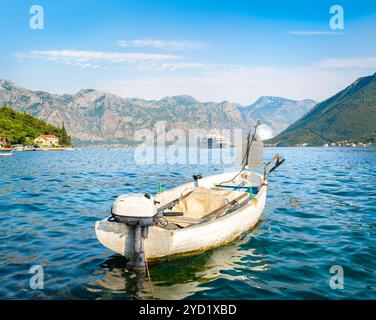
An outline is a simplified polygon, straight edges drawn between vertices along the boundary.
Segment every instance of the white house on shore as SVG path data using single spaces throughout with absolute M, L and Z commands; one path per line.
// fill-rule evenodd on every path
M 59 138 L 54 135 L 41 135 L 34 140 L 34 143 L 41 147 L 55 147 L 59 146 Z

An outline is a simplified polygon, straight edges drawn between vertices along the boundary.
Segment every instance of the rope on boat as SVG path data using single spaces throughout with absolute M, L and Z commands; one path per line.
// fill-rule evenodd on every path
M 145 256 L 145 266 L 147 273 L 147 275 L 148 279 L 152 294 L 154 300 L 155 298 L 156 300 L 154 290 L 151 279 L 148 263 L 146 255 Z

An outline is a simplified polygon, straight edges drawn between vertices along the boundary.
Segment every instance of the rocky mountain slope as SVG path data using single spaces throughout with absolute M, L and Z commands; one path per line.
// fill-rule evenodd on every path
M 332 97 L 318 104 L 309 112 L 276 137 L 269 142 L 287 146 L 306 143 L 309 145 L 321 145 L 325 143 L 338 142 L 346 140 L 354 142 L 376 142 L 376 73 L 372 75 L 360 78 L 352 84 Z
M 261 122 L 271 126 L 276 134 L 287 128 L 291 124 L 309 111 L 317 102 L 310 99 L 307 99 L 299 101 L 292 100 L 279 97 L 267 96 L 262 96 L 253 104 L 244 108 L 244 113 L 248 116 L 254 119 L 259 119 Z
M 64 121 L 67 132 L 77 140 L 89 142 L 125 142 L 133 140 L 135 130 L 145 128 L 153 128 L 157 121 L 166 121 L 166 129 L 179 128 L 186 130 L 192 128 L 217 129 L 250 128 L 255 119 L 259 119 L 271 125 L 276 135 L 300 117 L 316 103 L 311 100 L 297 101 L 274 97 L 262 97 L 253 105 L 244 107 L 237 104 L 224 101 L 220 103 L 208 102 L 201 102 L 189 96 L 175 96 L 151 101 L 133 98 L 123 98 L 119 96 L 90 89 L 82 90 L 73 95 L 67 94 L 61 95 L 51 94 L 47 92 L 30 90 L 20 87 L 9 81 L 0 80 L 0 105 L 6 105 L 16 110 L 25 112 L 54 125 L 60 126 Z

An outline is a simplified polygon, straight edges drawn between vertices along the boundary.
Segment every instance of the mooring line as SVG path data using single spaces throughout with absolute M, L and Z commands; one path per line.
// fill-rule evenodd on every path
M 145 256 L 145 264 L 148 278 L 150 286 L 152 293 L 153 298 L 154 300 L 156 299 L 155 296 L 154 290 L 151 279 L 149 270 L 148 263 L 146 255 Z

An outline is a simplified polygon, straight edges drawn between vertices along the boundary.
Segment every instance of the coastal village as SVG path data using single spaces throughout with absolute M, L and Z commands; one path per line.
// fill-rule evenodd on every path
M 0 150 L 6 150 L 19 152 L 24 151 L 54 151 L 73 150 L 73 147 L 67 147 L 59 145 L 59 138 L 51 133 L 46 135 L 41 135 L 33 140 L 33 145 L 20 145 L 22 144 L 11 145 L 5 137 L 0 137 Z
M 68 134 L 63 123 L 60 128 L 47 123 L 28 114 L 22 112 L 18 112 L 9 107 L 0 107 L 0 156 L 11 156 L 13 152 L 34 151 L 55 151 L 74 150 L 71 138 Z
M 376 144 L 370 142 L 366 143 L 360 142 L 356 142 L 349 140 L 344 140 L 346 141 L 341 141 L 329 143 L 326 143 L 322 145 L 311 145 L 308 143 L 302 143 L 294 145 L 293 147 L 327 147 L 325 148 L 332 147 L 370 147 L 375 145 Z M 270 144 L 272 143 L 265 143 L 264 147 L 278 147 L 280 146 L 276 143 Z
M 326 143 L 321 146 L 324 147 L 365 147 L 374 145 L 371 142 L 367 143 L 359 142 L 355 142 L 348 140 L 344 140 L 346 141 L 341 141 L 330 143 Z M 304 143 L 302 144 L 297 144 L 296 147 L 306 147 L 310 145 L 308 143 Z
M 342 140 L 344 141 L 339 141 L 335 142 L 325 143 L 321 145 L 315 145 L 307 143 L 298 143 L 292 146 L 293 147 L 301 148 L 310 147 L 322 147 L 326 148 L 345 147 L 371 147 L 375 145 L 375 143 L 369 142 L 358 142 L 350 140 Z M 276 143 L 265 143 L 264 146 L 267 147 L 283 147 Z

